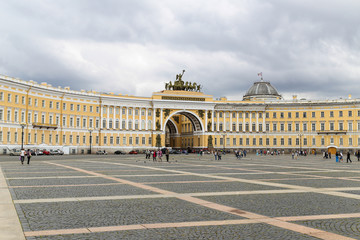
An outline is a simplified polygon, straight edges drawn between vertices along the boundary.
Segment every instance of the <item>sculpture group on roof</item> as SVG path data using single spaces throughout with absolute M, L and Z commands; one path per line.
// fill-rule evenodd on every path
M 176 75 L 176 79 L 173 85 L 171 81 L 169 83 L 165 83 L 165 89 L 168 90 L 176 90 L 189 91 L 193 91 L 200 92 L 202 87 L 201 85 L 194 82 L 194 83 L 189 82 L 185 82 L 182 80 L 182 76 L 184 75 L 185 70 L 183 70 L 183 72 L 179 74 Z

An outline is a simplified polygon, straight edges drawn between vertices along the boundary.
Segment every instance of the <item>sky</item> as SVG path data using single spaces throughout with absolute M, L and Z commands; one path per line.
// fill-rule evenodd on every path
M 38 82 L 46 82 L 54 86 L 69 87 L 74 90 L 91 90 L 149 97 L 155 92 L 163 90 L 166 82 L 174 82 L 176 75 L 185 70 L 183 81 L 195 82 L 203 86 L 202 92 L 218 97 L 225 96 L 229 99 L 240 100 L 255 81 L 259 81 L 258 73 L 262 71 L 264 81 L 269 81 L 285 99 L 290 99 L 294 94 L 301 98 L 314 99 L 330 99 L 347 98 L 350 93 L 353 98 L 360 98 L 360 1 L 356 0 L 299 0 L 183 0 L 179 1 L 151 0 L 14 0 L 0 2 L 0 74 Z

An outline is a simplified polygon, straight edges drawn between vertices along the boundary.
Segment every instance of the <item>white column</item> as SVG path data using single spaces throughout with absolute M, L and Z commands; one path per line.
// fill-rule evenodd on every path
M 226 131 L 227 130 L 226 125 L 226 113 L 224 110 L 223 115 L 223 131 Z
M 228 113 L 230 114 L 230 131 L 232 132 L 233 131 L 232 128 L 232 112 Z
M 109 106 L 105 107 L 107 108 L 107 127 L 109 130 L 109 123 L 110 117 L 109 108 L 110 110 Z
M 128 122 L 129 118 L 129 108 L 127 107 L 125 108 L 126 112 L 126 130 L 130 129 L 129 128 Z
M 258 122 L 259 118 L 258 120 L 258 114 L 260 113 L 256 112 L 256 132 L 260 131 L 259 130 L 259 120 Z
M 211 111 L 211 116 L 212 122 L 211 129 L 213 133 L 214 130 L 214 112 L 216 111 Z
M 208 110 L 205 110 L 205 127 L 204 125 L 205 129 L 205 133 L 206 132 L 208 131 L 207 126 L 208 118 L 207 114 L 208 116 Z
M 249 116 L 249 132 L 252 132 L 252 114 L 250 111 Z
M 133 108 L 132 110 L 133 118 L 132 125 L 132 129 L 135 130 L 135 110 L 137 109 Z
M 239 132 L 240 131 L 239 126 L 239 112 L 237 112 L 236 115 L 236 131 Z
M 122 107 L 120 107 L 119 111 L 120 109 L 120 115 L 119 119 L 120 123 L 120 129 L 122 129 Z
M 263 117 L 263 132 L 267 131 L 266 130 L 265 121 L 265 115 L 266 115 L 264 111 L 262 115 Z
M 148 108 L 146 108 L 145 111 L 145 129 L 148 130 Z
M 161 117 L 160 122 L 161 126 L 160 130 L 163 130 L 163 108 L 161 108 L 160 113 L 160 119 Z
M 219 131 L 219 124 L 220 126 L 219 117 L 219 112 L 217 112 L 217 129 L 215 130 Z
M 113 127 L 115 130 L 116 124 L 116 107 L 114 104 L 113 109 Z
M 139 130 L 142 130 L 142 108 L 139 108 Z
M 153 111 L 153 130 L 156 130 L 156 112 L 154 108 Z
M 243 132 L 245 132 L 245 127 L 246 123 L 245 118 L 246 113 L 244 111 L 243 114 L 243 127 L 242 125 L 243 129 Z

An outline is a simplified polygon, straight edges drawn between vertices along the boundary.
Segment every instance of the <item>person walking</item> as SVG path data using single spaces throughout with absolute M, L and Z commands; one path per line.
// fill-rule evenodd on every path
M 159 149 L 157 153 L 158 158 L 161 163 L 162 161 L 162 154 L 163 156 L 161 149 Z
M 30 159 L 32 155 L 31 156 L 31 152 L 29 148 L 26 153 L 27 158 L 27 162 L 28 166 L 30 163 Z
M 214 151 L 214 156 L 216 162 L 217 159 L 217 151 Z
M 165 153 L 166 157 L 166 161 L 169 162 L 169 152 L 168 148 L 166 148 Z
M 218 152 L 217 154 L 218 160 L 221 160 L 222 155 L 221 157 L 222 153 L 220 152 L 221 153 Z
M 153 158 L 153 162 L 156 162 L 156 159 L 157 155 L 155 149 L 152 153 Z
M 25 150 L 23 149 L 21 149 L 20 155 L 20 159 L 22 165 L 24 163 L 25 155 Z
M 352 160 L 350 158 L 350 153 L 348 150 L 347 155 L 347 161 L 345 162 L 349 163 L 348 162 L 352 163 Z
M 357 158 L 359 162 L 360 160 L 360 150 L 358 150 L 357 153 Z

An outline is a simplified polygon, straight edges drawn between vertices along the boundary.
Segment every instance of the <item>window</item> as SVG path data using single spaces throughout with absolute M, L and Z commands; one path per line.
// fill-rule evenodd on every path
M 312 112 L 312 118 L 315 118 L 316 117 L 316 113 L 314 112 Z
M 292 124 L 290 123 L 288 123 L 288 131 L 291 132 L 292 130 Z
M 249 118 L 249 113 L 247 111 L 245 114 L 245 118 Z
M 292 144 L 292 139 L 290 138 L 288 138 L 288 146 L 291 146 Z
M 22 104 L 25 104 L 25 96 L 22 96 Z
M 270 131 L 270 124 L 268 123 L 266 123 L 266 131 Z
M 252 142 L 253 146 L 256 146 L 256 138 L 253 138 L 253 144 Z
M 3 101 L 3 96 L 4 96 L 3 92 L 0 92 L 0 101 Z
M 280 126 L 280 131 L 285 131 L 284 123 L 281 123 Z
M 74 104 L 70 104 L 70 110 L 73 111 L 74 109 Z
M 138 116 L 139 115 L 139 111 L 136 107 L 135 111 L 135 115 Z
M 263 130 L 262 123 L 259 123 L 259 131 L 262 132 Z
M 334 123 L 332 122 L 330 122 L 330 130 L 333 131 L 334 129 Z
M 119 145 L 120 145 L 120 137 L 118 135 L 116 138 L 116 144 Z
M 124 136 L 123 139 L 123 143 L 121 144 L 126 145 L 126 136 Z
M 77 111 L 80 112 L 80 105 L 79 104 L 77 104 Z M 107 109 L 104 107 L 104 109 Z M 106 112 L 104 112 L 105 114 Z M 105 111 L 107 111 L 105 110 Z
M 3 109 L 0 109 L 0 121 L 4 120 L 3 119 Z
M 349 138 L 349 144 L 350 146 L 354 144 L 353 143 L 352 138 Z
M 339 124 L 339 130 L 344 130 L 343 127 L 343 123 L 341 121 Z
M 236 113 L 234 111 L 232 114 L 232 118 L 236 118 Z
M 76 121 L 76 127 L 80 127 L 80 118 L 77 118 Z
M 277 144 L 277 139 L 275 138 L 273 138 L 273 145 L 276 146 Z
M 108 144 L 107 143 L 107 136 L 104 136 L 103 141 L 104 145 Z
M 320 123 L 320 129 L 321 131 L 325 131 L 325 123 Z
M 8 102 L 11 102 L 11 94 L 8 94 Z
M 303 118 L 306 118 L 307 117 L 307 113 L 305 112 L 303 112 Z
M 243 131 L 243 124 L 241 123 L 239 123 L 239 131 Z
M 136 137 L 135 140 L 135 144 L 138 145 L 139 145 L 139 137 Z
M 269 118 L 269 113 L 266 113 L 266 118 Z
M 296 123 L 295 126 L 295 131 L 300 131 L 299 123 Z
M 45 108 L 45 100 L 42 100 L 42 107 Z
M 276 118 L 276 112 L 273 113 L 273 118 Z
M 295 115 L 296 118 L 299 118 L 299 112 L 296 112 Z
M 35 99 L 34 102 L 34 104 L 37 108 L 38 104 L 38 99 Z
M 93 106 L 90 106 L 89 109 L 90 112 L 93 112 Z
M 340 138 L 339 141 L 339 145 L 342 146 L 343 144 L 343 138 Z
M 280 118 L 284 118 L 284 113 L 282 111 L 280 114 Z
M 259 145 L 262 146 L 263 144 L 263 139 L 261 138 L 259 138 Z
M 86 137 L 87 136 L 83 135 L 83 144 L 86 144 Z
M 129 137 L 129 145 L 132 145 L 133 143 L 133 138 L 131 137 Z
M 86 125 L 87 119 L 83 118 L 83 128 L 86 128 Z
M 250 145 L 250 139 L 248 138 L 246 138 L 246 145 Z
M 312 145 L 315 146 L 316 146 L 316 139 L 314 138 L 312 138 Z
M 320 113 L 321 118 L 324 118 L 325 115 L 323 111 L 321 112 Z
M 296 143 L 295 143 L 297 146 L 301 144 L 300 143 L 299 138 L 296 138 Z
M 16 103 L 20 102 L 18 100 L 18 95 L 15 95 L 15 103 Z
M 277 124 L 275 123 L 273 123 L 273 130 L 274 132 L 277 131 Z
M 291 112 L 288 112 L 288 118 L 291 118 L 292 116 Z
M 49 108 L 52 109 L 53 107 L 53 101 L 50 101 L 49 104 Z
M 330 117 L 334 117 L 334 112 L 332 111 L 330 111 Z
M 321 145 L 325 145 L 325 139 L 323 138 L 321 138 Z
M 307 138 L 304 138 L 303 141 L 303 145 L 306 146 L 307 146 Z
M 76 144 L 80 144 L 80 136 L 78 134 L 76 137 Z
M 128 110 L 128 114 L 131 115 L 132 115 L 132 109 L 130 107 Z
M 113 136 L 110 136 L 110 144 L 113 145 L 114 143 L 114 141 Z
M 233 146 L 236 146 L 236 138 L 233 138 Z
M 285 145 L 285 141 L 284 138 L 281 138 L 280 141 L 280 145 L 283 145 L 281 146 Z
M 83 105 L 83 111 L 86 112 L 87 110 L 87 106 L 85 105 Z
M 63 110 L 66 110 L 66 103 L 63 103 Z
M 142 145 L 145 145 L 146 143 L 146 138 L 144 137 L 142 137 Z
M 270 139 L 268 138 L 266 138 L 266 144 L 267 146 L 270 145 Z
M 352 131 L 353 130 L 353 126 L 352 122 L 349 122 L 348 125 L 348 131 Z
M 307 131 L 307 123 L 303 123 L 303 131 Z
M 100 109 L 97 105 L 96 109 L 96 113 L 99 113 Z
M 316 123 L 312 123 L 311 125 L 312 129 L 312 131 L 316 131 Z
M 339 111 L 339 117 L 343 117 L 343 111 Z
M 348 111 L 348 116 L 351 117 L 352 117 L 352 111 Z
M 239 145 L 242 146 L 243 144 L 243 138 L 239 138 Z
M 56 109 L 58 109 L 59 111 L 60 107 L 60 103 L 58 102 L 56 102 Z

